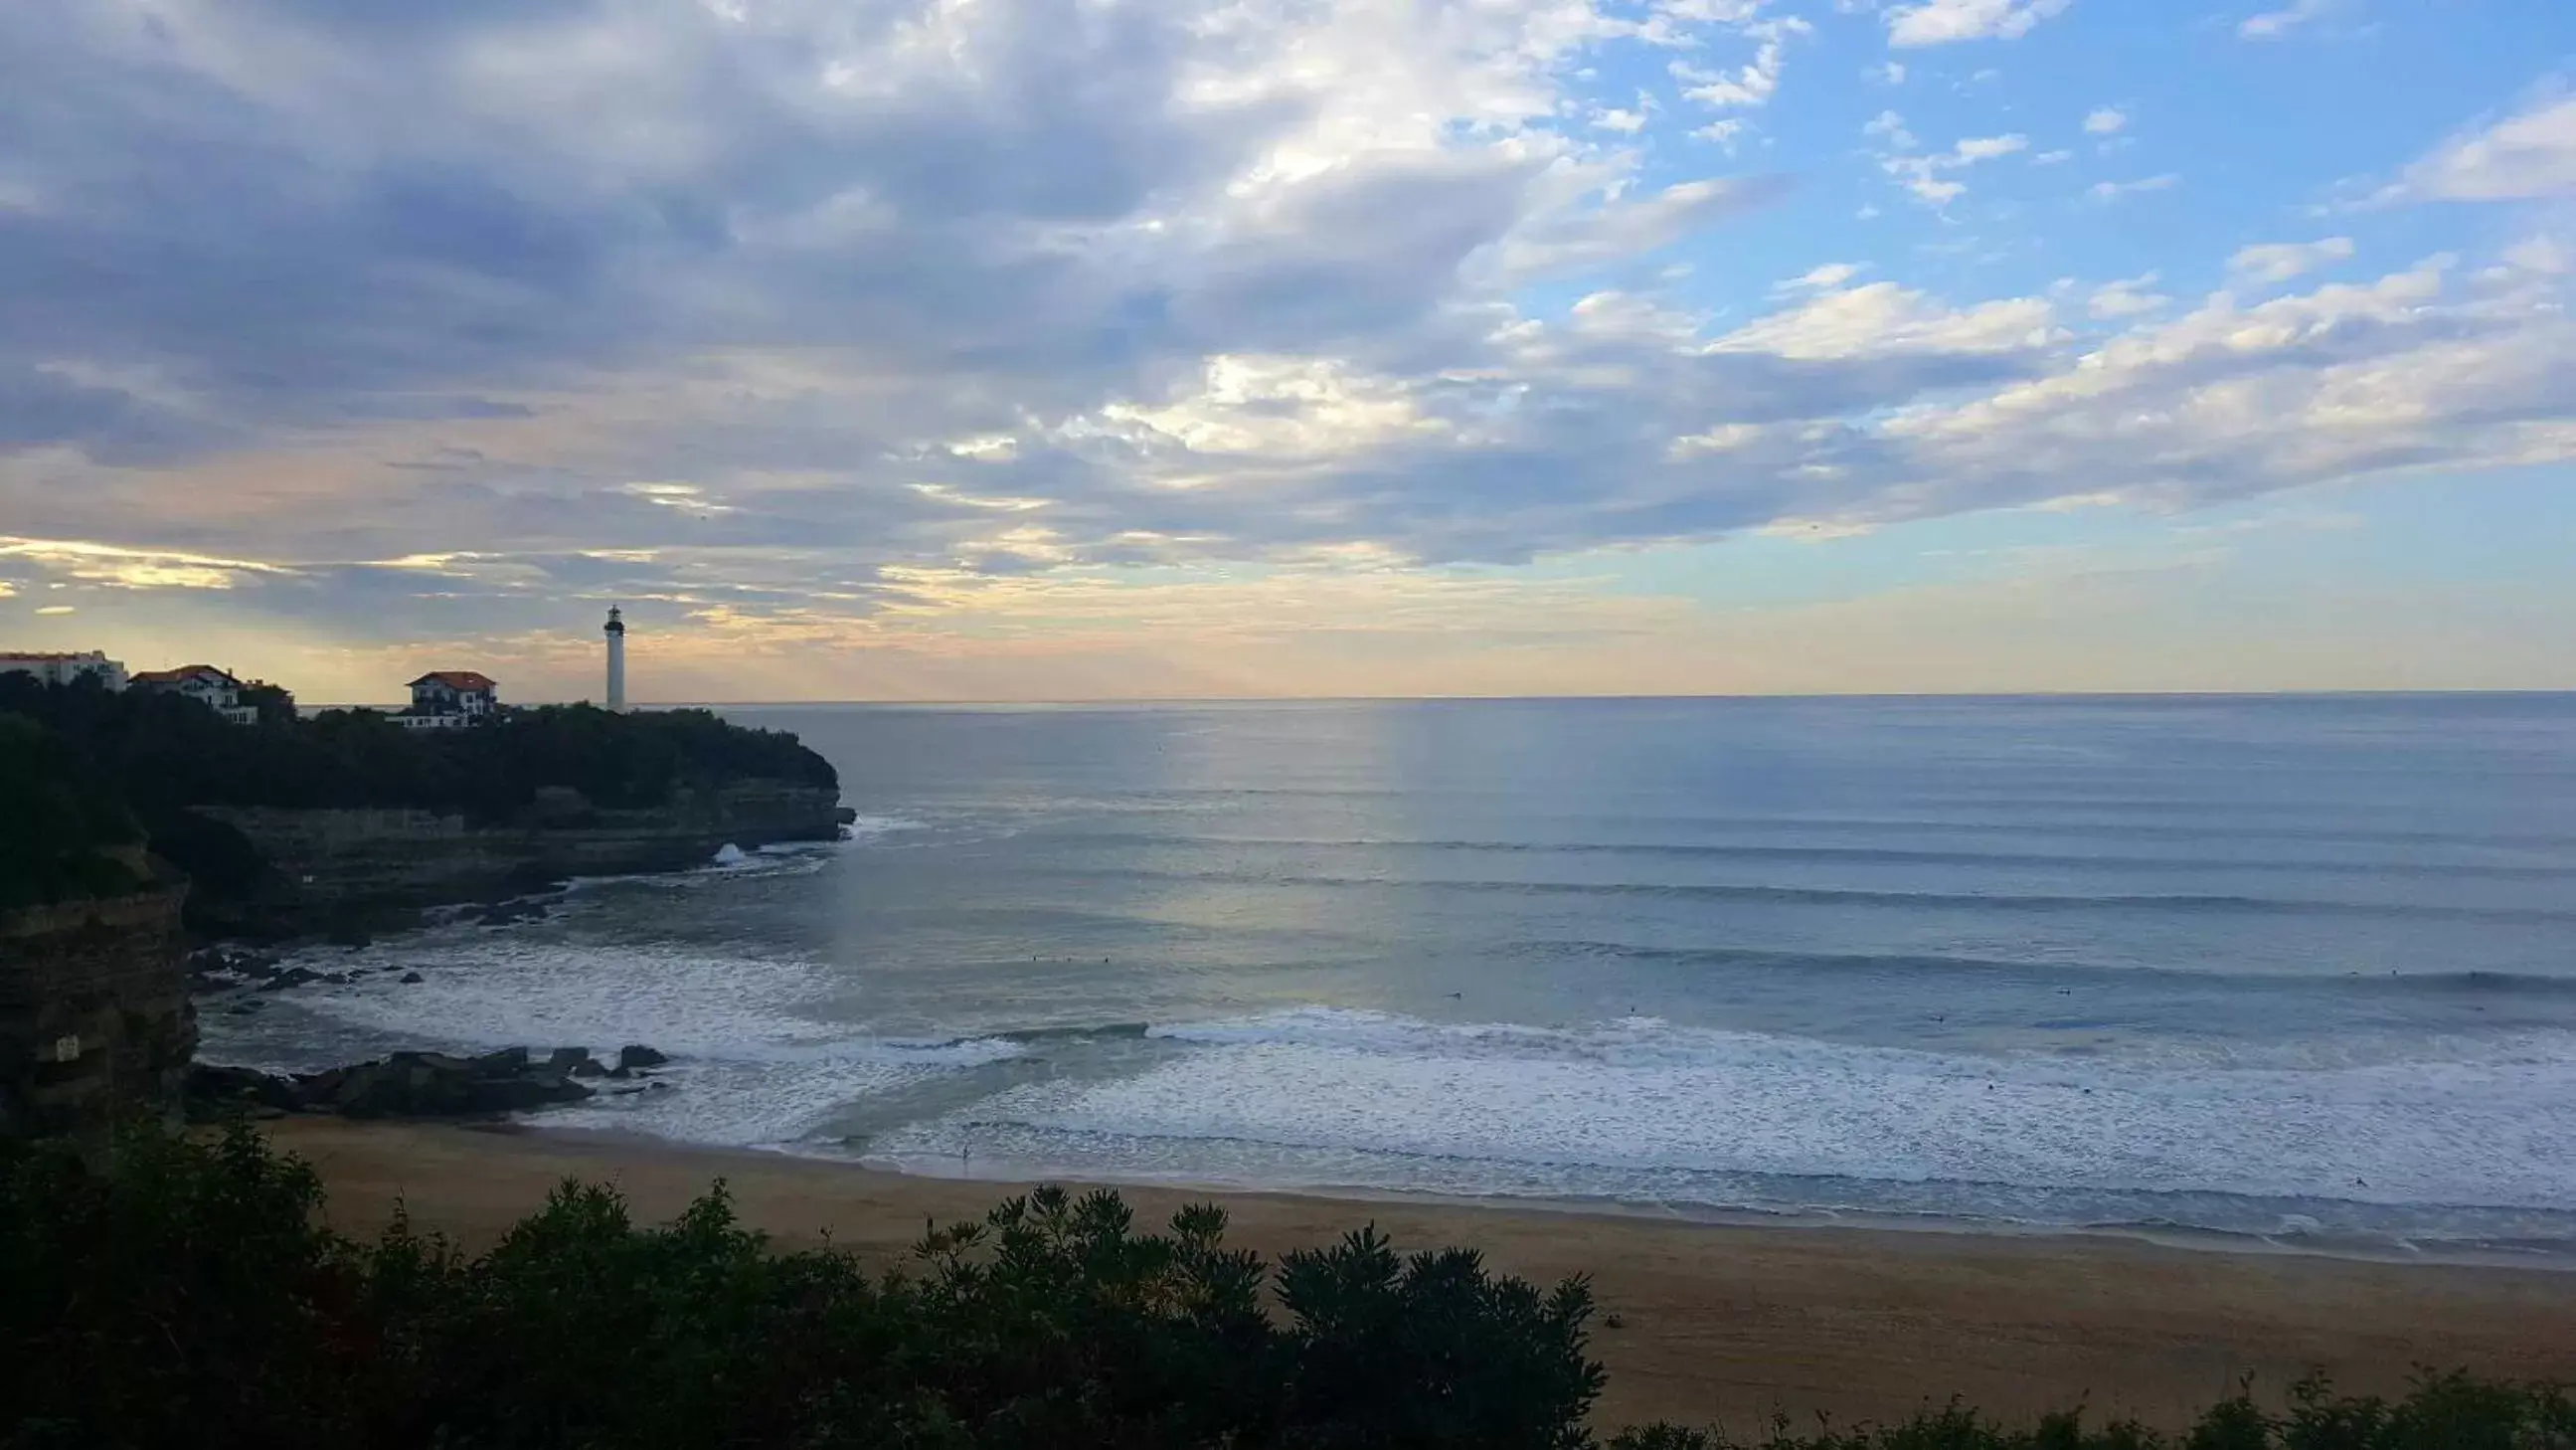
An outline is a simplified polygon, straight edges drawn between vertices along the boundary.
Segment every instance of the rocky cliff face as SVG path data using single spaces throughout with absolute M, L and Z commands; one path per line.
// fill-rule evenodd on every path
M 494 898 L 578 876 L 669 870 L 702 863 L 727 843 L 750 849 L 775 842 L 835 840 L 845 818 L 833 789 L 751 780 L 708 790 L 683 790 L 666 806 L 645 810 L 599 810 L 569 791 L 546 791 L 522 820 L 479 826 L 460 816 L 400 809 L 201 808 L 200 813 L 239 831 L 277 877 L 248 898 L 203 901 L 191 918 L 201 930 L 244 935 L 291 935 L 390 921 L 422 907 Z
M 0 1135 L 97 1135 L 126 1113 L 175 1111 L 197 1035 L 184 967 L 181 916 L 186 884 L 165 880 L 136 895 L 0 912 Z

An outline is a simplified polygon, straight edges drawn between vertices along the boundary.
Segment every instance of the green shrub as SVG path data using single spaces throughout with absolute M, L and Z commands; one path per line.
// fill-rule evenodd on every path
M 140 841 L 141 833 L 116 792 L 99 780 L 58 737 L 27 716 L 0 712 L 0 907 L 48 903 L 74 898 L 129 894 L 141 884 L 133 872 L 102 851 Z
M 489 1254 L 470 1260 L 403 1221 L 366 1247 L 308 1226 L 321 1195 L 310 1170 L 241 1129 L 212 1145 L 138 1132 L 121 1143 L 114 1171 L 98 1177 L 51 1153 L 23 1151 L 0 1171 L 0 1377 L 0 1444 L 529 1447 L 634 1445 L 1500 1447 L 1578 1446 L 1601 1372 L 1581 1355 L 1588 1295 L 1574 1283 L 1549 1296 L 1454 1253 L 1400 1260 L 1372 1233 L 1286 1263 L 1278 1320 L 1264 1313 L 1265 1266 L 1255 1254 L 1225 1248 L 1221 1211 L 1186 1209 L 1163 1235 L 1138 1233 L 1118 1196 L 1046 1189 L 925 1237 L 912 1272 L 874 1276 L 841 1252 L 774 1253 L 736 1223 L 721 1184 L 669 1226 L 637 1229 L 614 1191 L 568 1182 Z
M 721 1183 L 668 1226 L 639 1229 L 614 1191 L 568 1181 L 489 1253 L 472 1259 L 402 1220 L 363 1246 L 313 1226 L 322 1191 L 309 1168 L 242 1128 L 213 1143 L 137 1130 L 99 1173 L 58 1152 L 0 1144 L 0 1447 L 419 1447 L 424 1450 L 719 1446 L 1358 1450 L 1584 1447 L 1602 1370 L 1585 1356 L 1589 1292 L 1579 1279 L 1544 1293 L 1456 1251 L 1401 1257 L 1371 1229 L 1271 1266 L 1225 1244 L 1220 1210 L 1186 1208 L 1164 1233 L 1138 1233 L 1118 1195 L 1045 1189 L 926 1236 L 907 1272 L 876 1274 L 834 1250 L 777 1253 L 736 1222 Z M 1784 1425 L 1753 1445 L 1670 1425 L 1623 1431 L 1611 1450 L 2568 1450 L 2576 1444 L 2576 1409 L 2557 1391 L 2452 1376 L 2427 1376 L 2404 1401 L 2335 1398 L 2322 1383 L 2300 1386 L 2281 1415 L 2239 1396 L 2177 1440 L 2059 1415 L 2027 1429 L 2000 1428 L 1958 1405 L 1902 1425 L 1794 1435 Z
M 193 806 L 400 807 L 504 818 L 527 808 L 542 788 L 569 788 L 605 808 L 649 807 L 667 803 L 677 788 L 750 779 L 834 788 L 834 767 L 788 733 L 736 726 L 703 709 L 614 714 L 587 706 L 551 706 L 510 712 L 498 722 L 469 729 L 414 732 L 371 710 L 330 710 L 308 719 L 272 709 L 255 726 L 234 725 L 194 698 L 145 690 L 107 691 L 89 679 L 54 687 L 16 672 L 0 676 L 0 709 L 37 723 L 87 776 L 110 783 L 135 810 L 156 823 Z

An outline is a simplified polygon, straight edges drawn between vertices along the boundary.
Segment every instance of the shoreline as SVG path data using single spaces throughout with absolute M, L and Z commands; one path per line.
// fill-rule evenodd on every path
M 1988 1232 L 1844 1224 L 1724 1223 L 1515 1201 L 1365 1198 L 1140 1184 L 1067 1185 L 1115 1187 L 1151 1228 L 1184 1203 L 1215 1202 L 1230 1212 L 1229 1242 L 1268 1253 L 1323 1244 L 1374 1220 L 1406 1251 L 1456 1244 L 1480 1249 L 1494 1267 L 1542 1282 L 1588 1273 L 1600 1307 L 1591 1350 L 1611 1372 L 1597 1419 L 1605 1427 L 1663 1418 L 1757 1432 L 1773 1415 L 1888 1420 L 1958 1397 L 2010 1422 L 2077 1405 L 2170 1428 L 2231 1391 L 2244 1374 L 2272 1398 L 2313 1369 L 2353 1392 L 2399 1394 L 2421 1364 L 2523 1379 L 2576 1379 L 2576 1294 L 2527 1266 L 2368 1260 L 2294 1251 L 2176 1246 L 2110 1233 Z M 900 1262 L 927 1224 L 973 1217 L 1028 1185 L 1020 1180 L 905 1175 L 851 1161 L 752 1149 L 698 1148 L 611 1131 L 294 1117 L 261 1125 L 272 1140 L 312 1161 L 330 1194 L 325 1219 L 347 1233 L 372 1234 L 401 1202 L 416 1221 L 480 1252 L 568 1176 L 612 1183 L 628 1196 L 639 1224 L 666 1222 L 717 1177 L 726 1178 L 742 1221 L 792 1248 L 828 1242 L 884 1266 Z
M 2427 1248 L 2412 1239 L 2381 1247 L 2358 1239 L 2300 1242 L 2277 1236 L 2173 1224 L 2069 1223 L 1838 1209 L 1770 1210 L 1719 1205 L 1595 1198 L 1475 1194 L 1340 1184 L 1264 1185 L 1172 1177 L 1101 1175 L 1078 1180 L 1089 1186 L 1349 1204 L 1411 1206 L 1729 1229 L 1837 1232 L 2136 1243 L 2185 1252 L 2310 1258 L 2357 1263 L 2511 1269 L 2576 1274 L 2576 1248 L 2519 1250 L 2483 1244 L 2460 1248 Z M 781 1157 L 903 1178 L 947 1183 L 1004 1185 L 1073 1180 L 1050 1174 L 922 1172 L 885 1162 L 789 1147 L 720 1147 L 610 1129 L 547 1126 L 539 1120 L 510 1125 L 533 1134 L 607 1137 L 643 1148 Z

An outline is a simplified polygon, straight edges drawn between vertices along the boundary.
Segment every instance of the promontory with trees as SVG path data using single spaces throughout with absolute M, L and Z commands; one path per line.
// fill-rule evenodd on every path
M 116 887 L 115 873 L 88 864 L 102 843 L 140 841 L 191 877 L 190 923 L 209 933 L 284 936 L 414 907 L 532 886 L 576 871 L 652 869 L 701 860 L 720 845 L 831 837 L 839 825 L 837 777 L 830 763 L 786 733 L 740 727 L 699 709 L 614 714 L 584 705 L 513 709 L 474 729 L 410 731 L 376 710 L 264 711 L 256 724 L 232 723 L 199 701 L 174 693 L 110 690 L 87 678 L 52 686 L 22 674 L 0 674 L 0 728 L 8 745 L 0 790 L 0 901 L 40 901 Z

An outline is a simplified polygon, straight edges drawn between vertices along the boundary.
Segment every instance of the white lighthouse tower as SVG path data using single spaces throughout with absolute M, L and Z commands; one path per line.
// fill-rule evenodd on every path
M 625 664 L 625 629 L 619 608 L 613 605 L 604 626 L 606 645 L 606 707 L 610 712 L 623 713 L 626 709 Z

